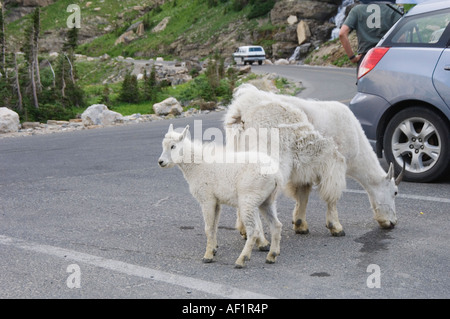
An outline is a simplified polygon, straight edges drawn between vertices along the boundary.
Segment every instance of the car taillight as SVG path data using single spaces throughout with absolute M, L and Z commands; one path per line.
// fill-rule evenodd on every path
M 387 52 L 390 49 L 386 47 L 375 47 L 368 51 L 360 65 L 358 72 L 358 79 L 359 79 L 365 75 L 373 69 Z

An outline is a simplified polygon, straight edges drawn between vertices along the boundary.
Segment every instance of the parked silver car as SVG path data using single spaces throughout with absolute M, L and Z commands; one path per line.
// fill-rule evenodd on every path
M 384 155 L 388 162 L 393 162 L 398 174 L 404 163 L 406 168 L 404 180 L 420 182 L 429 182 L 450 174 L 450 0 L 431 1 L 413 7 L 365 57 L 358 71 L 358 92 L 350 103 L 350 108 L 360 121 L 368 138 L 375 141 L 377 154 L 380 158 Z

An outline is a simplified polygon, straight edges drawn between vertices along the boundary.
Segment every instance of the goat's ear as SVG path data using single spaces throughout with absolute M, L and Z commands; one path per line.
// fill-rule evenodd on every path
M 170 132 L 168 133 L 173 132 L 173 124 L 170 124 L 169 127 L 168 132 Z
M 180 140 L 184 140 L 182 139 L 186 138 L 187 134 L 189 131 L 189 125 L 187 125 L 183 131 L 182 131 Z

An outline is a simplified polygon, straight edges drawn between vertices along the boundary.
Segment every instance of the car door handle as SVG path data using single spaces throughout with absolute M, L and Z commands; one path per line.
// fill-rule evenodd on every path
M 449 71 L 450 71 L 450 65 L 446 65 L 444 68 L 444 70 Z

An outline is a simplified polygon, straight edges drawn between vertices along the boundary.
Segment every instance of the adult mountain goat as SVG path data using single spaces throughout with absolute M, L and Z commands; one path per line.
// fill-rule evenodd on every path
M 333 140 L 339 152 L 345 159 L 346 175 L 358 181 L 364 188 L 368 194 L 375 219 L 382 228 L 393 228 L 397 223 L 395 207 L 395 197 L 398 191 L 398 187 L 403 175 L 403 170 L 395 180 L 394 171 L 392 163 L 387 174 L 381 166 L 368 140 L 363 131 L 359 122 L 350 110 L 343 103 L 306 100 L 295 97 L 275 94 L 258 90 L 254 86 L 246 84 L 238 88 L 234 95 L 234 99 L 225 117 L 225 127 L 238 127 L 242 131 L 254 127 L 277 127 L 284 124 L 294 122 L 293 117 L 302 112 L 309 123 L 325 137 Z M 291 188 L 291 193 L 295 193 L 296 204 L 293 214 L 294 230 L 298 233 L 308 233 L 308 226 L 306 220 L 306 208 L 312 184 L 307 182 L 297 183 Z M 280 161 L 292 156 L 292 151 L 280 155 Z M 278 106 L 273 110 L 264 107 L 270 103 Z
M 247 240 L 243 250 L 235 264 L 236 268 L 242 268 L 247 260 L 249 260 L 253 246 L 258 241 L 260 250 L 267 250 L 268 243 L 262 232 L 262 225 L 258 213 L 258 209 L 264 215 L 270 226 L 270 230 L 272 235 L 270 249 L 266 259 L 266 263 L 274 263 L 280 252 L 281 224 L 277 217 L 275 200 L 277 192 L 283 182 L 278 170 L 273 170 L 279 165 L 266 154 L 253 152 L 228 152 L 219 146 L 214 145 L 214 153 L 207 149 L 211 144 L 204 145 L 199 141 L 192 141 L 187 137 L 189 125 L 180 133 L 175 132 L 171 124 L 169 129 L 162 143 L 163 151 L 158 161 L 160 167 L 165 168 L 177 165 L 181 170 L 189 186 L 190 191 L 200 204 L 204 219 L 207 244 L 203 262 L 208 263 L 212 261 L 217 249 L 217 233 L 221 204 L 229 205 L 239 209 L 243 223 L 247 232 Z
M 343 228 L 338 219 L 337 203 L 346 185 L 346 168 L 345 159 L 338 151 L 333 139 L 324 137 L 311 125 L 303 111 L 286 102 L 277 99 L 275 95 L 267 95 L 251 85 L 242 85 L 235 93 L 233 102 L 230 106 L 225 118 L 227 145 L 236 144 L 238 149 L 242 151 L 247 148 L 253 151 L 262 147 L 272 152 L 274 143 L 278 145 L 280 170 L 283 178 L 287 183 L 284 188 L 287 194 L 297 200 L 297 205 L 294 215 L 295 217 L 302 208 L 303 203 L 298 200 L 304 196 L 305 190 L 310 189 L 313 185 L 317 185 L 320 197 L 327 203 L 326 225 L 333 236 L 341 236 L 345 235 Z M 256 130 L 260 132 L 264 128 L 271 129 L 275 128 L 279 130 L 278 140 L 266 139 L 267 145 L 256 145 L 247 138 L 250 133 Z M 308 232 L 305 215 L 294 219 L 298 232 Z M 239 219 L 239 211 L 237 227 L 243 235 L 245 231 Z

